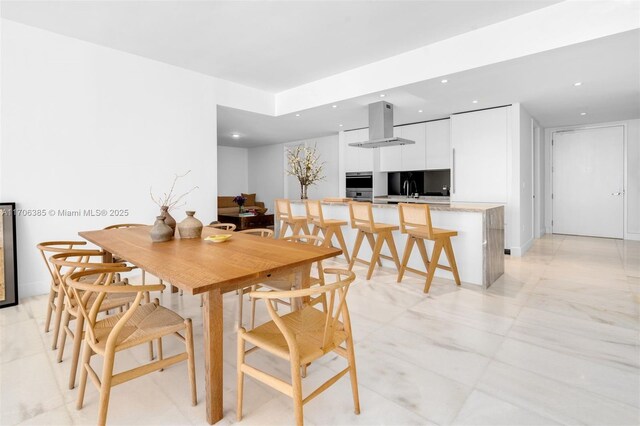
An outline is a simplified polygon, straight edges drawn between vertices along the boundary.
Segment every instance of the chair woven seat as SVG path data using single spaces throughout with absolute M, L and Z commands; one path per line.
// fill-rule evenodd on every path
M 341 322 L 337 322 L 332 345 L 322 348 L 324 332 L 328 315 L 313 307 L 309 306 L 301 310 L 292 312 L 280 317 L 285 324 L 295 335 L 300 353 L 300 363 L 305 364 L 313 361 L 336 348 L 347 339 L 347 335 Z M 284 359 L 289 359 L 289 349 L 285 338 L 275 322 L 270 321 L 247 332 L 244 336 L 245 340 Z
M 149 303 L 140 306 L 133 314 L 119 334 L 116 345 L 116 351 L 118 351 L 138 345 L 168 334 L 179 331 L 184 329 L 184 318 L 172 311 L 168 309 L 153 303 Z M 98 341 L 94 348 L 100 354 L 104 349 L 107 341 L 107 337 L 115 325 L 126 313 L 120 313 L 96 322 L 94 329 L 96 338 Z

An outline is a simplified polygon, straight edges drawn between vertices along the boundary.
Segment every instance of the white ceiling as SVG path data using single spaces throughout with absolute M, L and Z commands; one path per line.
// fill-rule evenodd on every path
M 2 17 L 62 34 L 157 60 L 271 92 L 277 92 L 379 60 L 554 4 L 560 0 L 436 1 L 162 1 L 24 1 L 3 0 Z
M 453 113 L 519 102 L 545 127 L 596 123 L 640 117 L 640 29 L 479 68 L 448 76 L 448 84 L 442 84 L 439 78 L 385 91 L 385 100 L 395 105 L 395 125 L 444 117 Z M 256 146 L 319 137 L 345 129 L 368 127 L 367 104 L 381 100 L 378 93 L 339 102 L 337 108 L 327 105 L 300 112 L 300 118 L 292 114 L 273 117 L 218 106 L 218 144 L 230 146 Z M 238 140 L 230 136 L 235 132 L 242 136 Z M 574 82 L 583 82 L 579 87 L 574 86 Z

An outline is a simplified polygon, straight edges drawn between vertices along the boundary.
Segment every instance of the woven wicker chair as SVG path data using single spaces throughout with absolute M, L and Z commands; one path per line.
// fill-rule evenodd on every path
M 355 278 L 353 272 L 335 269 L 325 269 L 325 274 L 334 274 L 339 278 L 336 282 L 323 286 L 290 291 L 257 291 L 249 293 L 251 298 L 264 300 L 272 321 L 265 323 L 250 331 L 240 328 L 238 332 L 237 376 L 237 421 L 242 419 L 244 376 L 246 374 L 268 385 L 293 398 L 296 424 L 303 425 L 303 405 L 317 396 L 347 373 L 350 375 L 355 413 L 360 413 L 353 339 L 346 297 L 349 286 Z M 330 352 L 334 352 L 347 359 L 349 366 L 331 378 L 303 399 L 301 368 Z M 245 358 L 247 354 L 260 349 L 290 362 L 291 384 L 262 371 L 246 363 Z M 329 303 L 327 313 L 310 306 L 281 316 L 275 311 L 274 300 L 279 299 L 326 295 Z M 245 343 L 255 345 L 253 349 L 245 350 Z
M 240 231 L 237 232 L 262 237 L 271 237 L 274 235 L 274 231 L 272 229 L 264 228 L 256 228 L 252 229 L 248 229 Z
M 188 373 L 191 386 L 191 397 L 193 406 L 197 403 L 192 323 L 190 319 L 184 319 L 176 313 L 159 305 L 157 298 L 153 303 L 140 305 L 146 291 L 161 291 L 164 285 L 136 285 L 118 286 L 110 285 L 115 275 L 130 271 L 129 267 L 115 267 L 96 271 L 88 271 L 76 272 L 68 277 L 67 282 L 76 299 L 80 301 L 78 307 L 87 325 L 77 403 L 77 408 L 82 409 L 88 376 L 100 392 L 98 425 L 106 424 L 111 387 L 180 362 L 188 360 Z M 152 341 L 158 340 L 158 360 L 129 370 L 114 374 L 114 364 L 116 353 Z M 124 294 L 136 295 L 134 300 L 127 311 L 100 320 L 96 319 L 107 294 Z M 185 352 L 167 358 L 163 358 L 162 345 L 162 337 L 172 335 L 185 343 Z M 91 358 L 95 353 L 104 357 L 101 378 L 90 365 Z M 91 284 L 84 282 L 88 277 L 94 280 Z M 95 301 L 91 306 L 89 302 L 91 297 L 95 297 Z
M 99 270 L 127 266 L 123 263 L 101 263 L 91 262 L 92 258 L 104 256 L 105 252 L 96 250 L 74 250 L 73 252 L 59 253 L 50 257 L 49 261 L 53 265 L 55 275 L 60 283 L 60 287 L 64 295 L 64 312 L 61 323 L 61 332 L 58 347 L 58 354 L 57 361 L 62 363 L 67 336 L 73 341 L 72 360 L 69 377 L 69 389 L 74 389 L 80 351 L 84 333 L 84 319 L 78 310 L 78 301 L 65 282 L 72 273 L 87 270 Z M 124 293 L 107 295 L 101 306 L 100 312 L 106 312 L 117 308 L 122 312 L 123 308 L 131 303 L 135 299 L 134 295 Z M 118 277 L 114 277 L 117 281 L 110 285 L 117 285 L 126 284 L 127 280 L 121 282 Z M 75 320 L 75 331 L 68 325 L 71 320 Z M 88 304 L 92 305 L 95 301 L 95 297 L 89 299 Z M 145 295 L 145 301 L 149 301 L 148 291 Z
M 60 325 L 63 312 L 63 306 L 64 294 L 60 288 L 59 281 L 54 271 L 55 268 L 50 263 L 48 259 L 49 255 L 59 253 L 71 251 L 87 244 L 87 241 L 50 241 L 38 243 L 37 247 L 44 261 L 51 278 L 50 287 L 45 324 L 45 332 L 49 332 L 52 316 L 55 311 L 55 315 L 53 323 L 52 350 L 56 350 L 58 341 Z
M 236 225 L 231 223 L 213 223 L 209 225 L 207 225 L 207 227 L 225 230 L 229 231 L 233 231 L 236 229 Z

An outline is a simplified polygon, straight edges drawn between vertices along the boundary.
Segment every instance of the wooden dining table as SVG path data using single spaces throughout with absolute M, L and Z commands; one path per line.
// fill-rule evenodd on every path
M 204 240 L 206 236 L 230 232 L 204 227 L 202 238 L 192 239 L 175 239 L 165 242 L 153 243 L 149 235 L 150 227 L 126 228 L 78 232 L 81 237 L 98 246 L 106 252 L 105 260 L 109 261 L 116 256 L 177 287 L 190 295 L 203 295 L 203 312 L 206 406 L 206 415 L 209 425 L 223 419 L 223 294 L 261 282 L 268 278 L 295 273 L 299 287 L 308 287 L 311 265 L 315 262 L 342 254 L 340 249 L 301 244 L 234 232 L 230 239 L 222 243 L 215 243 Z

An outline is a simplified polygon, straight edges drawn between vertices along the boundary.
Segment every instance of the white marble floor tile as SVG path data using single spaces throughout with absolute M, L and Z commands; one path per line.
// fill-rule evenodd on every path
M 477 389 L 489 395 L 503 400 L 560 423 L 567 424 L 608 425 L 637 425 L 640 421 L 640 413 L 637 408 L 610 399 L 601 395 L 592 393 L 575 386 L 569 385 L 499 362 L 494 361 L 488 367 L 477 385 Z
M 0 425 L 12 425 L 20 423 L 64 405 L 64 398 L 57 384 L 50 364 L 45 354 L 41 352 L 33 355 L 22 357 L 13 361 L 0 364 Z
M 379 351 L 414 364 L 420 367 L 437 373 L 443 376 L 467 385 L 473 385 L 481 375 L 490 359 L 472 350 L 459 346 L 455 346 L 396 328 L 385 327 L 377 332 L 371 334 L 364 340 L 360 342 L 357 348 L 359 354 L 364 351 Z
M 548 418 L 500 399 L 493 397 L 486 393 L 475 389 L 465 402 L 457 417 L 451 424 L 456 425 L 481 426 L 485 425 L 498 426 L 528 425 L 533 426 L 561 424 Z
M 578 356 L 568 355 L 559 350 L 550 350 L 537 345 L 507 338 L 495 356 L 497 360 L 554 380 L 598 394 L 619 401 L 628 405 L 640 408 L 640 378 L 637 374 L 637 367 L 623 366 L 619 363 L 615 364 L 621 368 L 611 367 L 611 363 L 588 360 Z
M 31 319 L 0 327 L 0 363 L 6 363 L 23 357 L 27 357 L 34 354 L 44 352 L 44 346 L 41 337 L 41 333 L 35 320 Z
M 68 425 L 72 424 L 72 419 L 65 405 L 59 407 L 52 410 L 48 410 L 40 414 L 30 418 L 18 424 L 21 426 L 47 426 Z

